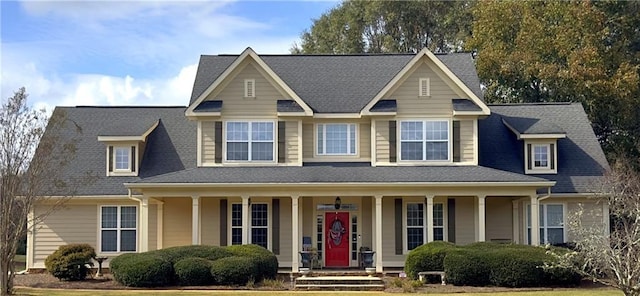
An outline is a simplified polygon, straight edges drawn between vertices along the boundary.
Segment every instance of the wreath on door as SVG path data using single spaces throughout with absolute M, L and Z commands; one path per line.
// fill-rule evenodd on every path
M 336 218 L 332 223 L 331 227 L 328 233 L 329 239 L 336 246 L 340 245 L 343 235 L 346 231 L 346 230 L 342 221 L 336 217 Z

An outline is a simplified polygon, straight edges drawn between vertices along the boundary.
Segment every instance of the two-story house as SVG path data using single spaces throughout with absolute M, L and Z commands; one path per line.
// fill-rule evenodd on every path
M 416 54 L 340 55 L 257 55 L 250 47 L 239 55 L 202 56 L 188 107 L 64 107 L 56 109 L 82 128 L 75 159 L 62 170 L 70 177 L 89 171 L 100 175 L 96 181 L 80 188 L 64 208 L 48 216 L 28 237 L 28 268 L 43 268 L 46 256 L 65 243 L 90 243 L 101 256 L 112 257 L 125 252 L 139 252 L 188 244 L 228 245 L 253 243 L 275 252 L 282 267 L 298 272 L 301 249 L 316 248 L 324 268 L 358 267 L 358 249 L 368 247 L 375 252 L 375 269 L 403 266 L 407 252 L 420 245 L 440 239 L 462 245 L 483 240 L 537 245 L 572 241 L 572 235 L 567 226 L 568 217 L 580 207 L 589 211 L 588 222 L 608 230 L 608 206 L 589 199 L 590 186 L 609 168 L 581 104 L 525 104 L 493 105 L 485 104 L 471 53 L 433 54 L 426 49 Z M 38 205 L 35 212 L 47 211 L 47 205 Z

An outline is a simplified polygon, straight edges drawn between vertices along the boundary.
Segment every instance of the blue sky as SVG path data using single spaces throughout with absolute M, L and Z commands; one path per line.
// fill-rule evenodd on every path
M 21 86 L 25 86 L 32 104 L 51 110 L 55 106 L 98 105 L 184 105 L 188 103 L 199 56 L 203 54 L 238 54 L 249 46 L 261 54 L 272 53 L 287 53 L 293 44 L 298 41 L 302 31 L 310 27 L 313 20 L 339 3 L 334 1 L 106 1 L 0 1 L 1 59 L 1 95 L 4 100 Z

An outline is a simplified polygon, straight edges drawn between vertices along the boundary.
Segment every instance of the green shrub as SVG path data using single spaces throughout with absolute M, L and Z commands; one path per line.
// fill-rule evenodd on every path
M 409 277 L 416 280 L 418 277 L 418 273 L 422 271 L 444 271 L 444 258 L 448 252 L 455 249 L 455 245 L 449 242 L 435 241 L 418 247 L 409 252 L 406 259 L 404 270 Z
M 276 256 L 270 251 L 258 245 L 236 245 L 232 246 L 228 246 L 227 250 L 235 256 L 251 258 L 256 267 L 256 274 L 254 274 L 254 280 L 258 282 L 266 278 L 273 279 L 277 276 L 278 266 L 278 261 Z
M 110 265 L 110 270 L 115 280 L 126 286 L 135 287 L 154 287 L 167 286 L 174 283 L 174 274 L 173 267 L 171 263 L 154 252 L 146 253 L 134 253 L 121 255 L 111 260 Z
M 489 285 L 489 267 L 485 260 L 483 251 L 465 248 L 460 248 L 448 252 L 444 260 L 444 269 L 446 274 L 447 282 L 454 285 L 485 286 Z
M 182 259 L 175 263 L 173 267 L 178 280 L 178 284 L 182 286 L 196 286 L 209 285 L 213 284 L 213 278 L 211 274 L 211 269 L 212 261 L 202 258 L 191 257 L 189 258 Z
M 258 272 L 253 258 L 247 257 L 233 256 L 220 259 L 212 262 L 211 273 L 215 283 L 225 285 L 244 285 L 251 280 L 255 280 L 255 274 Z
M 527 249 L 505 248 L 485 252 L 485 260 L 489 263 L 490 281 L 492 285 L 507 287 L 522 287 L 545 286 L 545 273 L 542 267 L 546 258 L 544 251 L 540 252 L 539 248 L 531 247 Z
M 218 259 L 232 256 L 232 253 L 226 249 L 226 247 L 213 246 L 201 245 L 190 245 L 186 246 L 179 246 L 148 252 L 158 255 L 172 264 L 174 264 L 182 259 L 194 257 L 206 259 L 212 261 L 218 260 Z
M 48 272 L 58 279 L 63 280 L 75 281 L 85 279 L 93 265 L 92 259 L 96 257 L 94 248 L 87 244 L 70 244 L 61 246 L 53 253 L 46 258 L 45 262 L 45 266 Z

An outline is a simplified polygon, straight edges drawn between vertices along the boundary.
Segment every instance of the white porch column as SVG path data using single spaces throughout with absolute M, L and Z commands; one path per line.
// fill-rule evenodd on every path
M 250 199 L 249 196 L 242 196 L 242 244 L 249 244 L 249 226 L 250 220 L 249 203 Z
M 530 197 L 531 202 L 530 211 L 531 215 L 530 220 L 531 232 L 530 230 L 531 236 L 530 234 L 531 239 L 529 242 L 531 245 L 538 246 L 540 245 L 540 238 L 539 233 L 540 235 L 539 210 L 539 202 L 536 195 Z
M 200 238 L 200 209 L 199 205 L 200 197 L 198 196 L 192 196 L 192 244 L 195 245 L 199 245 L 201 241 Z
M 149 200 L 147 196 L 143 196 L 140 200 L 140 252 L 145 252 L 149 250 Z
M 157 244 L 156 248 L 158 249 L 162 249 L 163 247 L 163 224 L 164 220 L 163 215 L 164 211 L 163 206 L 164 202 L 159 202 L 157 205 Z
M 299 206 L 298 202 L 299 200 L 299 196 L 291 196 L 292 202 L 292 210 L 291 214 L 292 220 L 292 243 L 291 241 L 292 249 L 292 272 L 297 273 L 299 270 L 299 262 L 298 255 L 299 251 L 298 247 L 298 243 L 300 240 L 299 228 L 297 226 L 299 223 Z
M 512 203 L 512 238 L 513 243 L 518 244 L 520 243 L 520 235 L 519 231 L 520 229 L 520 225 L 519 220 L 520 222 L 519 213 L 519 201 L 517 200 L 513 200 Z
M 426 198 L 426 216 L 427 224 L 426 222 L 427 232 L 427 243 L 432 242 L 434 241 L 433 222 L 433 204 L 434 196 L 432 195 L 427 195 Z
M 375 247 L 376 257 L 375 264 L 376 272 L 381 273 L 383 272 L 383 267 L 382 263 L 383 257 L 382 250 L 383 252 L 383 246 L 382 242 L 383 238 L 382 233 L 382 195 L 375 195 L 375 238 L 376 236 Z
M 478 241 L 483 242 L 486 240 L 486 221 L 485 200 L 486 196 L 482 195 L 479 195 L 478 198 L 478 222 L 477 220 L 478 226 Z

